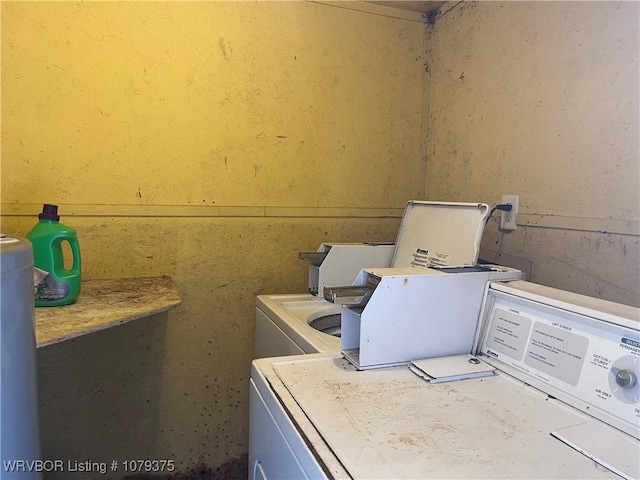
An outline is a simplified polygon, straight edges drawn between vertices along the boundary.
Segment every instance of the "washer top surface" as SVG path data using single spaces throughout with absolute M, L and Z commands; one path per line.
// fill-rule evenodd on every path
M 262 295 L 257 297 L 257 307 L 266 315 L 290 338 L 307 353 L 326 352 L 340 352 L 341 346 L 341 341 L 339 337 L 320 331 L 311 325 L 312 321 L 316 326 L 324 324 L 319 319 L 332 315 L 339 315 L 342 307 L 308 294 L 278 294 L 276 295 Z
M 637 470 L 637 441 L 613 428 L 563 404 L 505 374 L 443 384 L 427 384 L 404 366 L 359 372 L 341 357 L 314 356 L 276 361 L 271 365 L 278 379 L 272 386 L 280 395 L 291 395 L 337 458 L 353 478 L 617 478 L 613 474 L 553 436 L 554 432 L 585 425 L 596 429 L 597 437 L 604 444 L 613 439 L 627 448 L 620 454 L 631 463 L 628 468 Z

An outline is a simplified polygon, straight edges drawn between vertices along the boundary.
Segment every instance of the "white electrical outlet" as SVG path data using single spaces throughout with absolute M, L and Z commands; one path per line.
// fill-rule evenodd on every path
M 501 204 L 508 204 L 512 205 L 511 211 L 501 211 L 500 229 L 503 230 L 512 231 L 517 229 L 516 220 L 516 215 L 518 211 L 519 195 L 503 195 Z

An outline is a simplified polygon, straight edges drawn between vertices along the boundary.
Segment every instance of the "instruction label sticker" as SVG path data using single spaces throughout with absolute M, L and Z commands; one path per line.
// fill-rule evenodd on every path
M 491 323 L 491 327 L 488 336 L 486 344 L 488 348 L 505 355 L 518 361 L 522 360 L 525 350 L 532 322 L 529 318 L 523 316 L 512 312 L 500 309 L 495 309 Z
M 428 265 L 431 267 L 442 267 L 449 266 L 451 262 L 451 254 L 442 253 L 436 252 L 430 252 L 427 256 Z
M 557 327 L 537 322 L 534 325 L 525 360 L 527 365 L 571 385 L 576 386 L 581 373 L 589 343 L 588 338 L 571 332 L 569 327 Z
M 451 254 L 436 252 L 432 252 L 421 249 L 417 249 L 412 256 L 411 266 L 416 267 L 445 267 L 450 265 L 451 261 Z
M 429 267 L 428 260 L 428 251 L 420 249 L 418 249 L 412 254 L 411 267 Z

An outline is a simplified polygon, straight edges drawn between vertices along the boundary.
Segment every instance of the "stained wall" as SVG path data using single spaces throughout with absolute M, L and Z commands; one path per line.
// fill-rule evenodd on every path
M 532 266 L 532 281 L 632 305 L 640 305 L 639 224 L 640 193 L 639 64 L 639 2 L 583 2 L 448 2 L 428 34 L 429 98 L 427 164 L 427 198 L 499 203 L 503 194 L 519 194 L 518 229 L 514 232 L 498 232 L 496 220 L 489 223 L 483 239 L 483 248 L 497 258 L 504 254 L 528 260 Z
M 44 459 L 104 461 L 147 458 L 174 459 L 177 472 L 212 471 L 215 478 L 244 477 L 248 435 L 248 377 L 252 355 L 255 298 L 257 294 L 306 292 L 307 265 L 297 259 L 298 250 L 315 250 L 322 241 L 394 241 L 404 202 L 424 196 L 424 26 L 421 15 L 373 5 L 294 2 L 2 2 L 2 231 L 25 236 L 43 203 L 58 203 L 63 222 L 76 228 L 82 249 L 84 279 L 171 274 L 183 301 L 175 311 L 39 350 L 42 445 Z M 85 473 L 52 473 L 46 478 L 94 478 Z M 120 470 L 109 474 L 118 479 L 128 474 Z

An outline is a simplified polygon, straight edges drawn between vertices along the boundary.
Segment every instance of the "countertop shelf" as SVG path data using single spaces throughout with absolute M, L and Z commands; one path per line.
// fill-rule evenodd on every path
M 53 344 L 173 309 L 182 302 L 170 276 L 152 277 L 86 280 L 82 282 L 81 292 L 76 302 L 70 305 L 55 307 L 36 307 L 36 339 L 38 348 Z

